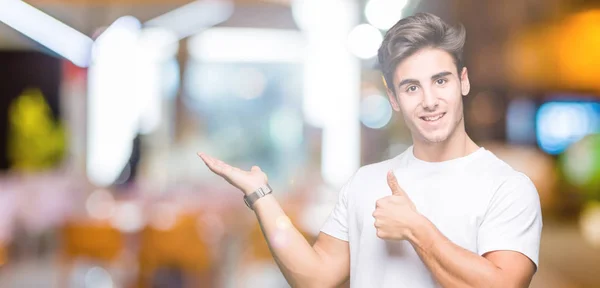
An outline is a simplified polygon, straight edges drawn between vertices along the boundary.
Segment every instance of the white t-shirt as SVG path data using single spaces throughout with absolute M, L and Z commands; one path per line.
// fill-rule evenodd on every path
M 418 211 L 427 218 L 452 242 L 479 255 L 492 251 L 503 250 L 518 251 L 531 259 L 537 268 L 542 220 L 539 198 L 536 188 L 528 177 L 512 168 L 483 147 L 465 157 L 442 162 L 426 162 L 414 157 L 412 146 L 395 158 L 360 168 L 341 190 L 338 202 L 321 231 L 336 238 L 349 242 L 351 265 L 350 282 L 352 287 L 438 287 L 437 283 L 408 241 L 386 241 L 377 237 L 372 215 L 377 200 L 392 194 L 386 179 L 386 172 L 393 169 L 400 185 L 414 203 Z

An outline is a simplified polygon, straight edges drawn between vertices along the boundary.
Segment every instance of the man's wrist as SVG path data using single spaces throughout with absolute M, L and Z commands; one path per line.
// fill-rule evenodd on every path
M 253 209 L 254 209 L 254 204 L 262 198 L 263 198 L 272 193 L 272 189 L 269 184 L 266 184 L 259 187 L 252 192 L 248 194 L 246 194 L 243 198 L 245 203 L 248 208 Z
M 259 207 L 266 205 L 268 205 L 268 202 L 271 202 L 275 200 L 275 199 L 272 193 L 269 194 L 257 200 L 254 204 L 252 208 L 252 210 L 256 212 L 256 211 L 262 209 Z
M 433 224 L 424 216 L 420 214 L 415 219 L 412 226 L 410 228 L 410 233 L 408 236 L 409 241 L 413 246 L 417 246 L 422 248 L 428 246 L 431 239 L 429 237 Z
M 247 186 L 243 188 L 239 188 L 240 190 L 244 195 L 245 196 L 249 195 L 257 191 L 259 188 L 268 186 L 269 184 L 270 183 L 266 182 L 263 184 L 259 184 L 245 185 Z

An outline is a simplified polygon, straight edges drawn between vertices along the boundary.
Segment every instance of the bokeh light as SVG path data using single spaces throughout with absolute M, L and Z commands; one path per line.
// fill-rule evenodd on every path
M 591 202 L 586 204 L 581 214 L 580 219 L 580 226 L 583 237 L 587 242 L 587 243 L 596 248 L 600 248 L 600 202 Z
M 383 37 L 380 31 L 374 27 L 368 24 L 360 24 L 353 29 L 350 33 L 348 37 L 348 46 L 350 51 L 356 56 L 362 59 L 368 59 L 373 57 L 377 55 L 378 50 L 383 40 Z
M 90 217 L 100 220 L 106 220 L 110 218 L 114 214 L 115 210 L 115 202 L 114 198 L 110 192 L 104 189 L 98 189 L 93 192 L 87 197 L 86 204 L 86 209 Z
M 270 130 L 270 137 L 277 147 L 285 149 L 292 149 L 301 145 L 303 138 L 303 121 L 299 113 L 294 110 L 284 108 L 275 112 L 271 117 L 269 121 Z
M 110 288 L 114 287 L 112 278 L 109 272 L 104 269 L 97 266 L 90 269 L 86 272 L 84 280 L 85 282 L 85 288 Z
M 526 144 L 535 143 L 535 117 L 537 108 L 532 99 L 517 99 L 510 102 L 508 108 L 506 116 L 506 131 L 508 142 L 516 144 Z
M 118 229 L 126 233 L 131 233 L 139 231 L 144 225 L 144 220 L 142 214 L 141 208 L 138 204 L 130 202 L 123 202 L 117 204 L 115 212 L 111 220 L 112 225 Z
M 567 181 L 587 193 L 592 193 L 591 198 L 596 198 L 600 199 L 600 193 L 598 189 L 600 186 L 600 134 L 595 134 L 593 135 L 589 135 L 577 142 L 567 149 L 560 159 L 562 168 L 564 172 Z
M 536 119 L 537 129 L 537 140 L 540 148 L 550 154 L 559 154 L 571 144 L 579 140 L 588 134 L 598 132 L 600 117 L 600 103 L 572 102 L 546 102 L 538 110 Z
M 320 30 L 333 31 L 338 30 L 344 26 L 351 16 L 348 10 L 348 5 L 352 5 L 354 1 L 338 0 L 330 0 L 326 1 L 318 0 L 292 0 L 292 12 L 293 18 L 297 26 L 302 30 L 309 31 Z
M 383 30 L 387 30 L 393 26 L 397 21 L 403 17 L 403 10 L 406 6 L 410 0 L 370 0 L 367 4 L 365 8 L 365 15 L 369 23 L 379 29 Z
M 172 228 L 176 223 L 178 215 L 178 208 L 175 204 L 171 203 L 164 202 L 160 202 L 155 204 L 152 208 L 152 212 L 150 216 L 149 223 L 152 227 L 158 230 L 166 231 Z
M 276 220 L 276 225 L 279 230 L 286 230 L 293 226 L 292 225 L 291 221 L 288 216 L 283 215 L 281 216 L 279 216 Z
M 387 98 L 383 96 L 379 95 L 370 95 L 361 100 L 360 111 L 360 119 L 363 124 L 367 127 L 374 129 L 378 129 L 382 128 L 387 125 L 390 121 L 392 117 L 393 112 L 390 104 Z
M 231 87 L 235 94 L 239 97 L 243 99 L 249 100 L 257 98 L 261 96 L 264 92 L 267 85 L 267 79 L 263 72 L 258 69 L 254 68 L 241 68 L 236 71 L 235 83 Z

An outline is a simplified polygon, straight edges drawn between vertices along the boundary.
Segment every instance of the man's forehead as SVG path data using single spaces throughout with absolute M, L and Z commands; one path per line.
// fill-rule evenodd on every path
M 448 71 L 455 75 L 456 75 L 456 65 L 452 57 L 448 52 L 438 49 L 433 49 L 429 48 L 427 49 L 423 49 L 408 57 L 401 62 L 396 68 L 394 78 L 395 81 L 401 81 L 404 79 L 427 79 L 441 72 Z

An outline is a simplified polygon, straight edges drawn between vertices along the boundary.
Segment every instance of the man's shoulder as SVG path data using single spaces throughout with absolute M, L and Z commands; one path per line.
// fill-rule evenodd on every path
M 505 161 L 499 158 L 489 150 L 486 154 L 477 164 L 472 166 L 471 169 L 476 175 L 476 177 L 482 180 L 487 180 L 493 182 L 496 189 L 494 189 L 496 192 L 501 191 L 505 191 L 514 189 L 521 190 L 531 190 L 536 191 L 532 181 L 527 175 L 515 169 Z
M 513 167 L 503 160 L 499 158 L 492 152 L 488 150 L 485 150 L 482 156 L 478 160 L 471 163 L 466 168 L 467 172 L 469 172 L 479 177 L 496 179 L 502 181 L 515 176 L 521 173 L 513 168 Z

